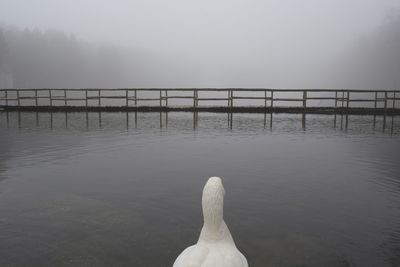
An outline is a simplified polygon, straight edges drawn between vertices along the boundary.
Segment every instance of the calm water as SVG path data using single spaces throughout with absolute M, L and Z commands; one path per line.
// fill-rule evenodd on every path
M 228 124 L 228 114 L 199 114 L 197 124 L 193 123 L 193 113 L 170 113 L 167 122 L 164 113 L 161 122 L 159 113 L 136 114 L 110 113 L 70 113 L 66 118 L 64 113 L 39 113 L 37 118 L 35 113 L 0 113 L 0 266 L 170 266 L 182 249 L 196 241 L 202 224 L 201 195 L 203 185 L 209 176 L 222 176 L 227 193 L 225 200 L 225 218 L 239 249 L 246 255 L 251 266 L 400 266 L 400 117 L 387 118 L 387 128 L 383 131 L 383 119 L 378 116 L 374 130 L 372 116 L 349 117 L 347 130 L 339 116 L 335 128 L 333 116 L 307 115 L 305 126 L 300 115 L 274 115 L 271 127 L 269 114 L 264 122 L 264 114 L 234 114 L 232 125 Z

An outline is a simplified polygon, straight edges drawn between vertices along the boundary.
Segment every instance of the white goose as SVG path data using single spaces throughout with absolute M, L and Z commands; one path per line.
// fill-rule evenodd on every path
M 221 178 L 217 177 L 210 177 L 203 190 L 202 205 L 204 219 L 204 223 L 197 244 L 196 244 L 185 249 L 177 258 L 174 263 L 173 267 L 249 267 L 246 259 L 241 252 L 237 249 L 229 230 L 223 219 L 223 204 L 225 192 Z

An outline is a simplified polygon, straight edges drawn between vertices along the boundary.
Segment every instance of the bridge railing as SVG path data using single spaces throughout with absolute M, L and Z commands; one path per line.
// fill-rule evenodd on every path
M 162 108 L 188 106 L 195 109 L 203 107 L 202 103 L 219 101 L 217 106 L 230 108 L 239 107 L 238 102 L 246 100 L 248 106 L 254 106 L 264 108 L 274 108 L 294 105 L 305 108 L 315 107 L 322 108 L 349 109 L 352 103 L 363 103 L 364 107 L 372 109 L 397 109 L 396 101 L 400 99 L 400 90 L 368 90 L 346 89 L 276 89 L 254 88 L 249 89 L 241 88 L 133 88 L 99 89 L 92 88 L 86 89 L 47 89 L 0 89 L 0 106 L 7 107 L 19 107 L 28 106 L 33 107 L 54 106 L 67 106 L 71 105 L 83 107 L 106 107 L 111 105 L 108 100 L 119 100 L 121 103 L 111 106 L 128 107 L 137 107 L 149 105 L 145 103 L 153 102 L 153 106 L 158 106 Z M 190 100 L 189 105 L 171 105 L 171 100 L 180 100 Z M 218 92 L 218 97 L 212 94 Z M 153 92 L 148 95 L 144 92 Z M 254 104 L 257 100 L 258 105 Z

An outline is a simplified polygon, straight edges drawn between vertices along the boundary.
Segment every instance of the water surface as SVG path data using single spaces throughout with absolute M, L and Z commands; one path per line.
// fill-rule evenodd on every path
M 372 116 L 349 116 L 347 129 L 344 118 L 337 116 L 335 128 L 333 116 L 308 115 L 304 124 L 301 115 L 274 115 L 272 125 L 268 114 L 234 114 L 230 124 L 227 114 L 199 113 L 197 123 L 192 113 L 169 113 L 167 122 L 165 114 L 153 113 L 96 113 L 8 113 L 0 114 L 0 266 L 170 266 L 182 249 L 196 241 L 202 224 L 201 193 L 205 181 L 211 176 L 222 176 L 227 193 L 225 200 L 225 218 L 239 249 L 247 256 L 250 266 L 400 266 L 400 118 L 387 118 L 388 123 L 383 132 L 383 117 L 376 118 L 375 129 Z

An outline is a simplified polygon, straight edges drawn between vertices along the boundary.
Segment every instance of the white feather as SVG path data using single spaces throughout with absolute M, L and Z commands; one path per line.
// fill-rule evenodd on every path
M 174 263 L 173 267 L 249 267 L 246 259 L 241 252 L 237 249 L 230 232 L 226 224 L 223 219 L 223 203 L 225 192 L 222 184 L 222 180 L 218 177 L 210 177 L 203 190 L 202 204 L 204 220 L 204 224 L 202 228 L 198 242 L 194 245 L 187 248 L 178 256 Z

